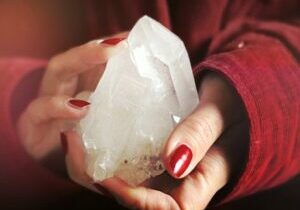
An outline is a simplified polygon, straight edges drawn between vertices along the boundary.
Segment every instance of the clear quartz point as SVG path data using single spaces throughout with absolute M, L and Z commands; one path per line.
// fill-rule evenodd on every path
M 97 182 L 113 176 L 119 177 L 131 185 L 136 185 L 151 177 L 159 175 L 165 170 L 160 157 L 161 151 L 168 136 L 179 121 L 183 119 L 193 111 L 199 102 L 188 54 L 182 41 L 174 34 L 162 25 L 149 17 L 145 16 L 138 21 L 130 32 L 126 41 L 127 45 L 120 51 L 109 59 L 105 71 L 89 101 L 91 103 L 89 112 L 85 118 L 81 120 L 78 127 L 86 153 L 87 173 Z

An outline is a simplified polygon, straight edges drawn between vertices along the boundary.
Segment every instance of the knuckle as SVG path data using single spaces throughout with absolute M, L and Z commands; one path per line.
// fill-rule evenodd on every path
M 55 96 L 54 97 L 50 97 L 48 103 L 51 108 L 51 113 L 53 113 L 53 115 L 59 115 L 61 112 L 61 101 L 59 97 Z M 50 109 L 47 113 L 50 115 Z
M 199 119 L 194 117 L 187 119 L 182 125 L 186 135 L 192 146 L 201 150 L 206 149 L 212 144 L 212 140 L 213 142 L 215 136 L 212 128 L 208 120 L 204 118 Z
M 108 60 L 109 56 L 109 52 L 111 51 L 111 48 L 104 47 L 101 45 L 99 45 L 99 41 L 97 39 L 96 41 L 92 41 L 85 44 L 77 48 L 77 52 L 81 52 L 82 57 L 84 62 L 88 65 L 92 63 L 94 63 L 94 58 L 97 58 L 97 61 L 104 61 Z
M 199 135 L 203 135 L 200 137 L 207 139 L 212 139 L 214 136 L 213 128 L 212 128 L 211 124 L 207 118 L 203 117 L 202 119 L 195 118 L 194 121 L 195 126 L 197 129 L 199 133 Z
M 41 109 L 42 104 L 43 106 L 42 99 L 37 99 L 35 100 L 28 105 L 25 111 L 25 113 L 29 116 L 30 116 L 31 123 L 36 124 L 40 123 L 43 113 L 42 114 L 43 109 Z
M 46 74 L 47 72 L 48 76 L 57 81 L 63 81 L 64 77 L 64 75 L 71 69 L 67 68 L 66 62 L 67 64 L 67 56 L 66 58 L 67 51 L 66 53 L 60 54 L 57 55 L 50 59 L 50 61 L 48 62 Z
M 67 101 L 69 97 L 64 95 L 59 95 L 61 96 L 56 96 L 52 97 L 50 102 L 51 106 L 53 106 L 55 110 L 55 111 L 58 115 L 59 116 L 63 116 L 65 112 L 66 114 L 68 111 L 68 109 L 66 109 L 66 104 L 68 103 Z
M 51 58 L 48 63 L 47 67 L 47 71 L 48 70 L 52 72 L 55 72 L 58 68 L 59 70 L 60 64 L 60 59 L 61 55 L 59 55 L 61 54 L 57 55 Z

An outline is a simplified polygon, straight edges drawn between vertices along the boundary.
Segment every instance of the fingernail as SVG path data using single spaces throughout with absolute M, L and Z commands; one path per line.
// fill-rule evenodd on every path
M 120 42 L 126 38 L 108 38 L 110 39 L 106 39 L 101 42 L 103 44 L 111 45 L 115 45 L 119 43 Z
M 109 198 L 114 198 L 112 194 L 104 187 L 101 185 L 97 183 L 93 183 L 93 186 L 101 193 L 105 196 Z
M 176 177 L 179 177 L 185 172 L 189 165 L 192 159 L 193 154 L 192 153 L 191 149 L 187 146 L 183 144 L 176 149 L 171 157 L 170 162 L 170 166 L 173 173 Z
M 67 154 L 68 151 L 68 147 L 67 138 L 65 134 L 61 132 L 60 134 L 60 138 L 62 147 L 64 154 Z
M 78 99 L 71 99 L 68 101 L 69 105 L 70 105 L 74 108 L 80 109 L 89 105 L 90 105 L 90 103 L 86 101 Z

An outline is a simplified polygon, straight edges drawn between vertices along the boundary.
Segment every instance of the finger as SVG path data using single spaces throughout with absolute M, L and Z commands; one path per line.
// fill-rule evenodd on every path
M 41 95 L 49 95 L 57 93 L 61 94 L 70 91 L 70 86 L 75 86 L 73 85 L 78 82 L 73 77 L 87 71 L 92 69 L 98 66 L 98 71 L 103 72 L 104 68 L 103 64 L 107 63 L 108 58 L 125 46 L 125 42 L 121 41 L 115 45 L 104 44 L 103 40 L 94 40 L 78 47 L 73 48 L 64 53 L 58 55 L 54 57 L 50 60 L 44 77 L 42 82 L 42 86 L 40 92 Z M 120 37 L 120 40 L 127 38 L 125 37 Z M 121 35 L 124 36 L 124 34 Z
M 69 176 L 71 180 L 72 180 L 76 183 L 86 188 L 99 194 L 104 195 L 107 197 L 112 198 L 111 194 L 106 189 L 99 185 L 96 185 L 93 179 L 87 174 L 86 161 L 86 156 L 83 144 L 82 145 L 81 137 L 74 131 L 68 131 L 63 133 L 62 137 L 63 137 L 61 142 L 65 152 L 65 160 L 68 173 Z
M 120 204 L 133 209 L 161 210 L 179 210 L 180 208 L 172 197 L 162 192 L 148 188 L 142 187 L 132 187 L 127 184 L 121 180 L 117 178 L 111 178 L 101 182 L 101 185 L 107 189 L 117 200 Z
M 75 98 L 86 101 L 88 101 L 89 98 L 92 92 L 88 91 L 83 91 L 79 92 L 78 94 L 76 94 Z
M 100 188 L 94 185 L 94 181 L 92 179 L 86 172 L 86 158 L 83 144 L 82 143 L 80 136 L 74 131 L 67 131 L 69 132 L 64 132 L 62 142 L 62 146 L 64 147 L 65 153 L 65 158 L 67 169 L 69 176 L 73 181 L 86 188 L 90 190 L 105 196 L 110 197 L 112 196 L 103 188 L 102 187 L 100 192 Z
M 95 192 L 103 195 L 104 193 L 103 191 L 99 191 L 94 185 L 94 182 L 91 177 L 87 174 L 86 161 L 86 156 L 84 148 L 84 146 L 82 143 L 81 138 L 76 131 L 68 131 L 63 133 L 62 145 L 64 149 L 65 155 L 65 160 L 68 173 L 69 177 L 76 183 L 86 188 Z
M 96 191 L 92 185 L 92 179 L 87 175 L 86 171 L 85 158 L 85 154 L 81 140 L 79 135 L 74 131 L 69 131 L 64 133 L 66 137 L 65 142 L 66 140 L 65 147 L 65 159 L 68 172 L 69 175 L 72 180 L 77 183 L 91 190 Z
M 205 209 L 208 204 L 217 191 L 219 190 L 227 183 L 229 175 L 229 166 L 227 161 L 225 158 L 224 152 L 221 148 L 213 146 L 207 153 L 207 154 L 198 165 L 194 171 L 185 178 L 180 186 L 171 193 L 172 197 L 176 200 L 181 210 L 201 210 Z
M 204 156 L 208 150 L 218 138 L 226 127 L 230 124 L 230 116 L 231 110 L 227 107 L 231 107 L 231 90 L 228 90 L 227 84 L 220 80 L 212 79 L 203 83 L 200 92 L 200 106 L 188 117 L 176 127 L 169 137 L 164 148 L 163 157 L 166 168 L 171 175 L 176 178 L 181 178 L 189 174 Z
M 89 69 L 95 65 L 100 64 L 106 63 L 106 62 L 111 55 L 118 50 L 118 47 L 123 46 L 119 44 L 114 46 L 110 45 L 105 45 L 98 41 L 93 41 L 95 42 L 90 42 L 85 44 L 78 47 L 73 48 L 66 52 L 58 55 L 49 61 L 48 69 L 55 75 L 53 76 L 59 76 L 60 80 L 67 80 L 72 77 Z
M 59 120 L 63 119 L 74 120 L 78 120 L 82 118 L 87 112 L 89 103 L 85 101 L 67 97 L 69 96 L 44 96 L 46 97 L 41 97 L 32 102 L 28 107 L 26 111 L 31 118 L 31 122 L 34 124 L 38 124 L 48 122 L 52 120 Z
M 73 120 L 61 120 L 57 123 L 59 124 L 60 131 L 63 132 L 70 130 L 72 130 L 77 127 L 78 122 Z M 76 94 L 75 98 L 83 101 L 86 101 L 82 103 L 84 103 L 88 101 L 89 101 L 89 96 L 90 98 L 91 92 L 89 91 L 82 91 L 77 94 Z M 82 108 L 81 106 L 80 108 Z

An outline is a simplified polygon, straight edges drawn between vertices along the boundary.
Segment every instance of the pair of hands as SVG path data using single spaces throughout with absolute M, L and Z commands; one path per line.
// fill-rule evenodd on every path
M 50 60 L 41 84 L 39 97 L 30 104 L 20 117 L 18 123 L 18 132 L 25 149 L 34 159 L 41 161 L 54 152 L 61 149 L 61 132 L 64 132 L 63 144 L 66 151 L 65 159 L 69 176 L 76 182 L 96 192 L 100 189 L 106 189 L 122 204 L 130 208 L 145 209 L 189 209 L 204 209 L 216 193 L 227 184 L 233 174 L 240 170 L 241 160 L 245 160 L 245 148 L 247 144 L 248 129 L 247 121 L 242 102 L 234 90 L 225 79 L 214 73 L 208 72 L 204 74 L 199 89 L 200 104 L 188 118 L 181 122 L 171 134 L 168 139 L 162 155 L 167 172 L 136 187 L 130 186 L 118 178 L 111 178 L 95 184 L 85 173 L 84 153 L 79 135 L 71 128 L 77 121 L 84 117 L 88 110 L 88 103 L 77 98 L 86 98 L 89 91 L 93 90 L 104 71 L 107 59 L 127 44 L 119 38 L 126 38 L 127 33 L 121 33 L 104 40 L 96 40 L 70 50 L 56 56 Z

